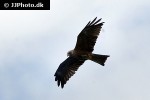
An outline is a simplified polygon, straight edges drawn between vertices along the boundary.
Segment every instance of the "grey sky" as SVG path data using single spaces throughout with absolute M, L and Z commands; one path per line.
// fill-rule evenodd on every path
M 150 41 L 149 36 L 150 28 L 150 1 L 148 0 L 107 0 L 77 0 L 75 1 L 65 0 L 51 1 L 51 11 L 1 11 L 0 22 L 0 96 L 0 100 L 61 100 L 59 99 L 68 100 L 133 100 L 146 100 L 150 99 L 150 72 L 150 65 L 149 61 L 150 57 L 150 47 L 149 45 Z M 103 67 L 93 62 L 89 61 L 85 62 L 71 79 L 70 79 L 62 90 L 57 84 L 54 79 L 54 74 L 60 63 L 66 59 L 67 57 L 66 53 L 70 50 L 74 48 L 76 42 L 76 38 L 79 32 L 82 30 L 89 20 L 93 20 L 96 16 L 102 19 L 105 23 L 102 30 L 95 47 L 94 53 L 105 54 L 109 54 L 110 56 L 107 61 L 105 67 Z

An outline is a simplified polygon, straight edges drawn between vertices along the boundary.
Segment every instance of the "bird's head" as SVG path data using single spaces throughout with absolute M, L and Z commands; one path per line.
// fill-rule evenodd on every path
M 73 50 L 69 50 L 71 51 L 68 51 L 67 56 L 69 56 L 73 55 Z

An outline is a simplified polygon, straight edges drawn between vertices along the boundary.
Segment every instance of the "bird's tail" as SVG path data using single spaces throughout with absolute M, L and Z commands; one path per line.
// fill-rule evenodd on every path
M 109 55 L 102 55 L 96 54 L 92 54 L 90 60 L 91 60 L 103 66 L 104 66 L 105 62 L 107 59 L 108 56 L 109 58 Z

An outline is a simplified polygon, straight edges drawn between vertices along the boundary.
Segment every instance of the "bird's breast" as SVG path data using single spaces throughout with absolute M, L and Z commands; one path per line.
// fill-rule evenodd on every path
M 80 57 L 86 59 L 90 59 L 92 53 L 91 52 L 79 51 L 74 51 L 72 56 L 76 57 Z

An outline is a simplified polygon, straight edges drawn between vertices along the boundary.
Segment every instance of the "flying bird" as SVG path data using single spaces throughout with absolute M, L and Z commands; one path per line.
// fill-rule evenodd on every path
M 94 49 L 94 46 L 95 44 L 101 29 L 104 22 L 99 22 L 102 20 L 100 19 L 97 20 L 97 16 L 93 21 L 89 21 L 85 27 L 79 34 L 77 38 L 77 40 L 76 45 L 74 49 L 69 51 L 67 54 L 68 58 L 60 64 L 55 74 L 54 73 L 55 78 L 55 82 L 56 80 L 59 87 L 61 83 L 61 87 L 62 89 L 71 76 L 73 76 L 78 69 L 86 60 L 90 60 L 95 62 L 103 66 L 104 66 L 104 64 L 107 59 L 108 56 L 109 58 L 109 55 L 104 55 L 96 54 L 92 53 Z

